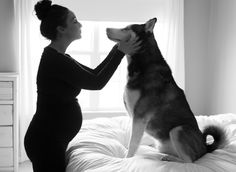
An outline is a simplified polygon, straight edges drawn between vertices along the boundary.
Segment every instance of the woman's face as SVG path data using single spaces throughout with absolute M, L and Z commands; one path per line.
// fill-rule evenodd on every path
M 72 41 L 78 39 L 82 38 L 81 37 L 81 29 L 82 25 L 78 22 L 73 12 L 69 11 L 68 16 L 67 14 L 66 27 L 63 29 L 65 29 L 64 32 L 65 36 Z

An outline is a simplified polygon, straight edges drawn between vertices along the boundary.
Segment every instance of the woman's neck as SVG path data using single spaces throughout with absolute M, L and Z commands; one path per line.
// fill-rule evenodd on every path
M 51 41 L 50 45 L 49 43 L 49 47 L 50 47 L 54 49 L 60 53 L 65 54 L 66 50 L 70 44 L 71 42 L 66 41 L 62 40 L 54 40 L 56 41 Z

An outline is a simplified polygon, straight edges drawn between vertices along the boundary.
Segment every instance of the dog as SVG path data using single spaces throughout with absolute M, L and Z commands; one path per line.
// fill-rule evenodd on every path
M 115 28 L 107 28 L 106 30 L 108 39 L 116 42 L 125 41 L 138 37 L 138 40 L 141 41 L 141 48 L 135 54 L 127 55 L 128 67 L 127 82 L 124 93 L 124 103 L 129 115 L 132 119 L 132 128 L 126 158 L 134 156 L 137 150 L 143 135 L 145 132 L 160 142 L 160 152 L 164 154 L 162 160 L 167 161 L 173 161 L 187 163 L 192 163 L 207 153 L 212 152 L 216 149 L 224 146 L 226 139 L 226 134 L 222 127 L 219 127 L 215 125 L 209 125 L 202 131 L 200 130 L 195 117 L 188 103 L 183 90 L 177 85 L 174 79 L 170 68 L 162 55 L 154 36 L 153 30 L 157 19 L 153 18 L 142 24 L 133 24 L 121 29 Z M 214 138 L 213 144 L 207 143 L 207 138 L 208 134 Z

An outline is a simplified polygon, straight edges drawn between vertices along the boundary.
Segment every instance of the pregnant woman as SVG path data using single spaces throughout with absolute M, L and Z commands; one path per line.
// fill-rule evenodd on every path
M 26 134 L 24 143 L 27 154 L 32 163 L 34 172 L 65 172 L 66 167 L 65 152 L 68 144 L 79 131 L 82 124 L 82 115 L 80 106 L 76 98 L 82 89 L 93 90 L 100 90 L 105 86 L 117 68 L 125 54 L 131 54 L 137 51 L 140 47 L 140 43 L 135 40 L 130 40 L 126 42 L 122 42 L 114 46 L 103 62 L 94 69 L 85 66 L 76 61 L 69 55 L 65 53 L 67 48 L 73 41 L 81 38 L 81 29 L 82 25 L 78 22 L 74 13 L 67 8 L 59 5 L 54 4 L 49 0 L 43 0 L 38 2 L 35 6 L 36 15 L 41 22 L 40 29 L 42 35 L 51 42 L 44 50 L 42 54 L 37 76 L 37 108 Z

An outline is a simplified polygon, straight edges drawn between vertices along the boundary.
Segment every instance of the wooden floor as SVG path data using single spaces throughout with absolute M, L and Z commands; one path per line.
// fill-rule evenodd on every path
M 30 161 L 26 161 L 22 163 L 20 163 L 19 168 L 19 172 L 33 172 L 32 167 L 32 165 Z

